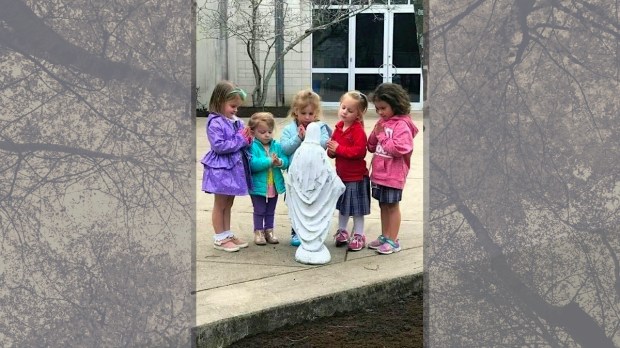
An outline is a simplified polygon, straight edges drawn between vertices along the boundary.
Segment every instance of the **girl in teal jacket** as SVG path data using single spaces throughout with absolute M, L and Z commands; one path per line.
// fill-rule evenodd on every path
M 250 148 L 250 167 L 254 188 L 249 192 L 254 210 L 253 214 L 254 228 L 254 243 L 258 245 L 275 244 L 279 243 L 274 233 L 274 218 L 278 195 L 285 192 L 285 184 L 282 170 L 287 169 L 289 165 L 289 157 L 285 155 L 279 143 L 273 137 L 275 122 L 272 114 L 267 112 L 260 112 L 252 115 L 248 123 L 249 128 L 254 139 Z

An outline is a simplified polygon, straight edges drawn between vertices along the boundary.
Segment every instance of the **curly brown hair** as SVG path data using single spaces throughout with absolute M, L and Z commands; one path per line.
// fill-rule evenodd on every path
M 401 85 L 392 83 L 382 83 L 371 93 L 370 97 L 373 103 L 380 101 L 386 102 L 392 109 L 395 115 L 406 115 L 410 114 L 411 107 L 408 93 Z

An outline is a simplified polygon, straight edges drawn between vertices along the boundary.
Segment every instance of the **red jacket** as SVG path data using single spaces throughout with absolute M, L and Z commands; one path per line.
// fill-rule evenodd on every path
M 344 121 L 339 121 L 336 125 L 331 140 L 338 142 L 339 146 L 337 147 L 335 155 L 328 151 L 328 155 L 332 158 L 335 158 L 336 168 L 336 172 L 343 182 L 361 181 L 363 177 L 368 175 L 368 170 L 366 164 L 365 158 L 367 150 L 367 137 L 361 122 L 355 122 L 343 132 Z

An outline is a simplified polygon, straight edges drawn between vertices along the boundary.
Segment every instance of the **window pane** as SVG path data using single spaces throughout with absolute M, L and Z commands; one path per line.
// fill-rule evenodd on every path
M 383 78 L 377 74 L 355 74 L 355 84 L 354 88 L 367 95 L 372 91 L 380 84 L 383 82 Z
M 347 91 L 348 81 L 348 74 L 324 73 L 312 73 L 312 87 L 315 92 L 320 95 L 323 102 L 338 102 L 341 95 Z
M 420 57 L 417 42 L 417 34 L 415 22 L 415 15 L 412 13 L 396 13 L 394 16 L 393 63 L 397 68 L 409 67 L 421 67 L 420 61 Z
M 344 20 L 323 30 L 315 31 L 312 36 L 312 61 L 313 68 L 348 68 L 348 34 L 349 36 L 348 20 Z M 316 10 L 314 14 L 315 25 L 320 25 L 328 22 L 335 12 L 334 10 L 326 10 L 320 11 Z
M 371 13 L 369 14 L 358 14 L 356 17 L 356 24 L 355 61 L 356 67 L 364 68 L 373 67 L 380 67 L 383 63 L 384 31 L 384 15 Z
M 409 97 L 411 102 L 416 102 L 416 103 L 420 102 L 420 74 L 397 74 L 392 77 L 392 83 L 400 84 L 404 89 L 408 91 Z

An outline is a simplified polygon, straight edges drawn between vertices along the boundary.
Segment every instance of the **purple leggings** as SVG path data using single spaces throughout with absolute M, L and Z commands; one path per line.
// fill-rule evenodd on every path
M 254 225 L 254 229 L 257 230 L 273 229 L 274 225 L 274 215 L 278 196 L 273 197 L 268 199 L 264 196 L 254 195 L 250 195 L 254 209 L 253 216 Z

